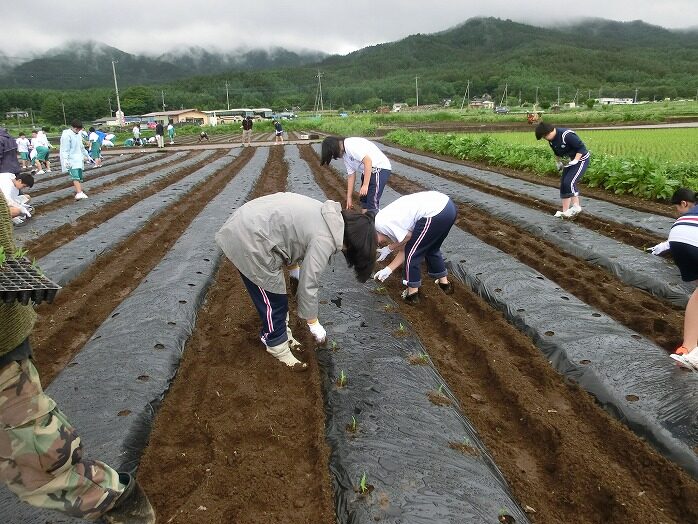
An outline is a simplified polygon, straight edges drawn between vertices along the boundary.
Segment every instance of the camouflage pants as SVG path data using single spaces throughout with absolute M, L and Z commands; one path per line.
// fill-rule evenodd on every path
M 104 463 L 83 459 L 80 438 L 51 398 L 43 392 L 38 373 L 30 359 L 9 364 L 0 369 L 0 479 L 22 500 L 34 506 L 60 511 L 75 517 L 94 520 L 110 509 L 124 488 L 120 483 L 118 473 Z

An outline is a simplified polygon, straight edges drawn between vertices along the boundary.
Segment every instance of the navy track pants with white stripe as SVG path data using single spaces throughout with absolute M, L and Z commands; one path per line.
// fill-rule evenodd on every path
M 262 328 L 260 331 L 260 337 L 262 341 L 266 346 L 271 347 L 276 346 L 288 340 L 286 328 L 286 319 L 288 311 L 288 298 L 287 294 L 276 294 L 265 290 L 255 284 L 244 275 L 240 273 L 242 279 L 262 321 Z

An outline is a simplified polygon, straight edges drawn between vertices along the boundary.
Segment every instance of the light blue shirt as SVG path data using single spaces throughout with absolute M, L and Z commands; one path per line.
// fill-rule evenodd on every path
M 72 127 L 63 131 L 60 140 L 60 157 L 62 172 L 66 173 L 70 169 L 84 169 L 84 159 L 88 154 L 84 146 L 81 134 L 73 132 Z

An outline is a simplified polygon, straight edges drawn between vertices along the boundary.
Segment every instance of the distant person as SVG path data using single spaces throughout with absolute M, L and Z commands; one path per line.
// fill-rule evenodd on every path
M 26 169 L 31 166 L 29 155 L 29 151 L 30 141 L 26 137 L 25 133 L 21 132 L 16 140 L 17 146 L 17 151 L 19 155 L 22 169 Z
M 204 140 L 208 141 L 210 140 L 208 135 L 205 131 L 201 131 L 198 140 L 197 144 L 198 143 L 202 142 Z
M 169 141 L 170 145 L 174 144 L 175 130 L 175 128 L 172 120 L 170 120 L 167 127 L 168 137 L 169 135 Z
M 342 158 L 346 167 L 348 176 L 347 181 L 346 209 L 350 209 L 353 204 L 353 195 L 357 170 L 361 169 L 361 184 L 359 192 L 362 212 L 372 211 L 377 212 L 380 208 L 380 199 L 391 173 L 391 163 L 382 151 L 371 141 L 358 137 L 351 137 L 347 138 L 331 136 L 325 138 L 322 143 L 321 156 L 321 165 L 329 165 L 331 160 Z
M 77 120 L 72 120 L 70 128 L 63 131 L 60 140 L 60 158 L 62 171 L 68 174 L 76 191 L 75 197 L 76 201 L 89 198 L 83 191 L 81 185 L 84 180 L 83 176 L 84 166 L 84 157 L 90 158 L 84 146 L 81 133 L 82 127 L 82 123 Z
M 247 116 L 243 119 L 241 128 L 243 129 L 242 134 L 242 142 L 243 146 L 250 146 L 253 123 L 251 116 Z
M 163 123 L 159 122 L 156 124 L 155 131 L 155 136 L 158 148 L 164 148 L 164 128 Z
M 101 152 L 101 148 L 102 140 L 99 135 L 96 131 L 94 127 L 90 127 L 89 132 L 88 138 L 89 144 L 89 154 L 94 162 L 94 167 L 99 167 L 102 165 Z
M 454 203 L 447 195 L 434 191 L 425 191 L 400 197 L 375 215 L 375 227 L 378 245 L 384 246 L 378 250 L 378 261 L 383 261 L 392 253 L 396 253 L 392 261 L 384 268 L 374 275 L 375 279 L 383 282 L 397 269 L 404 264 L 402 279 L 407 287 L 401 295 L 406 303 L 414 305 L 420 302 L 419 288 L 422 284 L 420 267 L 425 260 L 429 277 L 435 279 L 441 290 L 446 294 L 451 294 L 455 291 L 448 279 L 448 272 L 440 249 L 456 219 L 457 211 Z
M 133 140 L 133 144 L 136 146 L 142 146 L 141 141 L 140 134 L 141 136 L 140 124 L 135 124 L 132 130 Z
M 275 120 L 273 126 L 274 124 L 275 134 L 275 144 L 278 143 L 283 144 L 283 129 L 281 123 L 277 120 Z
M 570 218 L 580 213 L 582 209 L 580 204 L 578 184 L 587 168 L 590 160 L 590 154 L 582 141 L 574 131 L 564 128 L 556 128 L 545 122 L 540 122 L 535 129 L 535 135 L 538 140 L 545 138 L 548 142 L 556 157 L 557 168 L 562 171 L 560 189 L 561 204 L 562 210 L 555 213 L 556 217 Z
M 43 390 L 39 374 L 34 364 L 30 338 L 37 317 L 32 303 L 25 305 L 15 301 L 8 303 L 0 301 L 0 413 L 0 478 L 19 499 L 38 508 L 63 512 L 72 517 L 88 520 L 102 519 L 108 524 L 154 524 L 156 516 L 147 496 L 138 482 L 131 474 L 118 472 L 103 462 L 85 457 L 80 437 L 66 416 Z M 13 253 L 16 248 L 8 210 L 4 200 L 0 198 L 0 244 L 6 253 Z
M 22 189 L 34 187 L 34 179 L 32 175 L 28 173 L 21 173 L 17 175 L 7 172 L 0 172 L 0 190 L 9 209 L 12 222 L 16 225 L 21 225 L 32 216 L 34 210 L 29 204 L 30 199 L 29 195 L 19 194 Z
M 49 158 L 50 148 L 47 138 L 43 130 L 33 130 L 32 135 L 31 144 L 32 148 L 35 153 L 34 162 L 36 169 L 36 174 L 40 175 L 46 172 L 51 172 L 51 166 Z

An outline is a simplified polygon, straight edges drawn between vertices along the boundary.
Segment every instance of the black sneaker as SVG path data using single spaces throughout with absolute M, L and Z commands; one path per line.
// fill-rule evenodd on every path
M 446 283 L 446 284 L 436 282 L 438 283 L 438 284 L 441 289 L 446 295 L 450 295 L 454 293 L 454 288 L 451 282 Z
M 405 289 L 401 295 L 404 301 L 409 304 L 411 305 L 415 305 L 420 303 L 420 295 L 419 291 L 409 294 L 407 289 Z

